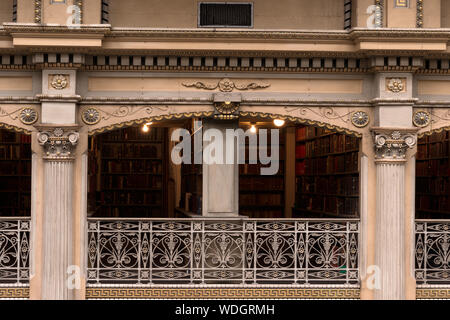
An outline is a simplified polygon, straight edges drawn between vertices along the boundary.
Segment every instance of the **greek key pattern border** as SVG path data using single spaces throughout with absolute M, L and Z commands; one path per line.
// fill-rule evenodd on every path
M 30 291 L 28 287 L 0 287 L 0 299 L 28 299 L 30 294 Z
M 360 288 L 106 288 L 86 288 L 86 299 L 360 299 Z
M 450 288 L 417 288 L 416 291 L 416 299 L 450 299 Z

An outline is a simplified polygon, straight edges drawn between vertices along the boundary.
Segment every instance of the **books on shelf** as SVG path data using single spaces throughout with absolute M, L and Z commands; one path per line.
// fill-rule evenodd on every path
M 0 216 L 29 216 L 31 213 L 31 136 L 2 129 L 0 129 Z
M 450 132 L 443 131 L 432 135 L 423 137 L 418 140 L 416 164 L 416 219 L 448 219 L 450 215 L 450 155 L 449 144 Z
M 354 137 L 334 132 L 324 128 L 306 127 L 297 127 L 296 132 L 296 202 L 294 210 L 294 216 L 316 217 L 329 215 L 339 217 L 359 216 L 359 139 Z M 303 147 L 306 151 L 303 156 Z
M 105 133 L 98 137 L 91 138 L 89 149 L 89 162 L 88 171 L 89 175 L 88 190 L 88 209 L 94 216 L 111 217 L 159 217 L 165 206 L 166 164 L 164 151 L 167 133 L 166 128 L 151 128 L 150 132 L 144 133 L 137 126 Z

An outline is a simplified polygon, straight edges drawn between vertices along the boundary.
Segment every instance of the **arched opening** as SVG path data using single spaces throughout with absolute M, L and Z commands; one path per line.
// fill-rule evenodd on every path
M 167 218 L 182 217 L 189 213 L 201 214 L 201 194 L 202 190 L 201 165 L 189 164 L 175 164 L 171 159 L 171 152 L 176 143 L 170 141 L 171 133 L 178 128 L 183 128 L 193 133 L 193 118 L 184 120 L 154 121 L 110 131 L 90 137 L 89 142 L 89 156 L 88 217 L 131 218 Z
M 245 129 L 256 127 L 255 135 L 259 134 L 260 129 L 279 129 L 279 168 L 275 175 L 260 175 L 260 168 L 265 165 L 257 164 L 240 164 L 240 214 L 254 218 L 359 218 L 359 197 L 360 181 L 359 176 L 360 138 L 323 126 L 308 125 L 287 121 L 280 127 L 275 126 L 274 119 L 242 118 L 240 122 L 241 127 Z M 270 154 L 270 138 L 268 150 Z

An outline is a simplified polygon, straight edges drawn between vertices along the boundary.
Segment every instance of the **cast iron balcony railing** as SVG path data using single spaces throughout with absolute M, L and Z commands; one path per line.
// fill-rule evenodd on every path
M 217 220 L 207 219 L 123 219 L 88 219 L 88 285 L 103 284 L 193 284 L 232 284 L 249 285 L 282 284 L 297 285 L 320 284 L 359 285 L 359 220 L 326 220 L 226 219 Z
M 29 264 L 30 242 L 30 218 L 8 218 L 0 217 L 0 285 L 8 285 L 27 284 L 29 281 Z
M 415 276 L 418 285 L 437 285 L 450 284 L 450 220 L 416 220 L 415 227 Z

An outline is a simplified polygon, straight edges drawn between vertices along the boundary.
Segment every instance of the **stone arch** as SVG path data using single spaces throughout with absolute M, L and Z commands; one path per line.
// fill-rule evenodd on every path
M 106 106 L 92 106 L 84 106 L 80 111 L 80 122 L 88 126 L 89 135 L 93 135 L 125 127 L 141 124 L 152 121 L 171 120 L 177 120 L 190 118 L 207 117 L 213 117 L 214 113 L 214 108 L 210 105 L 192 106 L 188 105 L 180 106 L 151 106 L 147 105 L 127 106 L 122 105 Z M 325 127 L 336 131 L 360 137 L 367 132 L 373 117 L 372 112 L 370 108 L 324 107 L 310 107 L 250 106 L 240 108 L 240 115 L 247 117 L 274 119 L 278 118 L 287 120 L 291 122 L 314 126 Z M 360 125 L 352 118 L 356 112 L 361 112 L 367 117 L 365 125 Z

